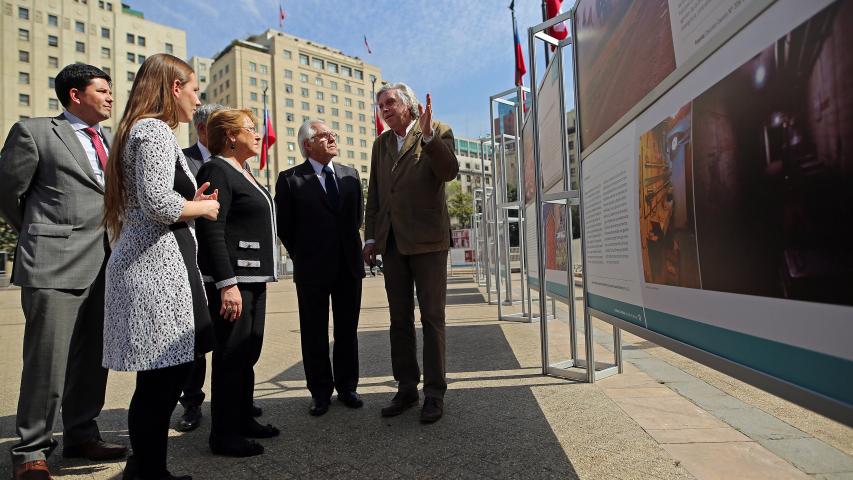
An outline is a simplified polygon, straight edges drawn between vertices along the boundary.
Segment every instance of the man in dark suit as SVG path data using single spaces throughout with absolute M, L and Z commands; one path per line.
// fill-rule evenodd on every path
M 202 390 L 204 383 L 206 371 L 206 357 L 202 355 L 197 357 L 183 389 L 183 393 L 179 400 L 184 409 L 183 415 L 174 429 L 184 432 L 195 430 L 199 425 L 202 417 L 201 406 L 206 396 Z M 207 147 L 207 121 L 212 113 L 225 107 L 218 104 L 205 104 L 198 108 L 193 115 L 193 123 L 196 129 L 198 139 L 196 144 L 182 150 L 192 173 L 196 177 L 201 166 L 209 160 L 211 155 Z
M 356 170 L 331 160 L 338 155 L 337 136 L 321 120 L 308 120 L 299 129 L 298 140 L 305 162 L 280 174 L 276 186 L 276 201 L 278 234 L 293 260 L 298 299 L 303 359 L 308 388 L 314 398 L 309 413 L 314 416 L 324 415 L 328 410 L 333 389 L 338 392 L 338 399 L 350 408 L 360 408 L 364 403 L 356 392 L 359 374 L 358 363 L 357 331 L 364 271 L 359 230 L 364 215 L 361 184 Z M 334 336 L 333 362 L 329 362 L 328 315 L 330 296 L 332 301 Z
M 101 366 L 104 305 L 104 268 L 110 250 L 102 223 L 105 171 L 110 141 L 98 124 L 111 116 L 113 102 L 110 76 L 91 65 L 72 64 L 60 71 L 55 80 L 56 95 L 66 111 L 57 117 L 20 120 L 12 127 L 0 154 L 0 213 L 19 234 L 12 279 L 13 284 L 21 286 L 21 298 L 25 321 L 22 376 L 15 429 L 20 440 L 10 448 L 16 479 L 50 479 L 46 459 L 57 445 L 52 433 L 56 418 L 61 409 L 64 428 L 63 457 L 82 457 L 98 461 L 122 457 L 126 454 L 126 447 L 103 442 L 95 419 L 103 407 L 108 371 Z
M 443 398 L 447 388 L 445 354 L 446 261 L 450 242 L 450 226 L 445 195 L 445 183 L 454 179 L 458 172 L 458 162 L 454 153 L 454 137 L 448 125 L 432 120 L 431 100 L 427 93 L 426 108 L 419 104 L 411 88 L 402 83 L 384 85 L 377 95 L 377 101 L 383 118 L 390 128 L 375 140 L 372 151 L 371 170 L 365 216 L 365 246 L 363 252 L 365 262 L 374 266 L 377 254 L 383 254 L 385 283 L 390 312 L 391 359 L 394 376 L 398 383 L 398 392 L 388 406 L 382 409 L 382 416 L 396 416 L 420 401 L 417 390 L 420 379 L 414 321 L 414 287 L 416 287 L 423 329 L 424 404 L 419 419 L 424 423 L 432 423 L 442 418 L 444 406 Z

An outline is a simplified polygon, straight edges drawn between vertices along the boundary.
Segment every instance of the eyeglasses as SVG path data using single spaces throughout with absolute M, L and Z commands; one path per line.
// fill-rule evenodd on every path
M 324 133 L 319 133 L 313 136 L 312 139 L 315 139 L 319 141 L 337 141 L 338 137 L 337 133 L 331 132 L 322 132 Z
M 240 129 L 244 130 L 251 134 L 255 134 L 259 132 L 258 131 L 256 127 L 252 126 L 253 127 L 240 127 Z

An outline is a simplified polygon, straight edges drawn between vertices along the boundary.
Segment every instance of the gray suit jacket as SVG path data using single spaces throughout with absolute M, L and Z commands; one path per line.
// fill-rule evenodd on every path
M 193 144 L 193 145 L 189 147 L 182 150 L 189 168 L 193 176 L 197 176 L 199 170 L 203 164 L 202 154 L 197 144 Z
M 13 283 L 23 287 L 70 289 L 83 289 L 91 285 L 103 265 L 108 248 L 102 223 L 104 190 L 97 180 L 91 165 L 75 132 L 63 115 L 52 118 L 47 117 L 21 120 L 12 127 L 0 154 L 0 215 L 17 230 L 19 235 L 12 278 Z

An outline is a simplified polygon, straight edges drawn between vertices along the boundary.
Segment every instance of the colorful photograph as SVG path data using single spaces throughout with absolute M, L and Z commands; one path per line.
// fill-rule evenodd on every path
M 568 250 L 566 206 L 561 204 L 547 203 L 543 205 L 544 238 L 545 254 L 545 269 L 566 272 L 568 268 Z
M 693 136 L 696 215 L 702 286 L 706 289 L 743 294 L 853 305 L 853 153 L 853 123 L 849 119 L 853 104 L 850 81 L 853 76 L 853 59 L 848 50 L 853 41 L 853 2 L 836 2 L 769 46 L 693 101 Z
M 641 135 L 639 141 L 639 151 L 640 233 L 645 281 L 649 283 L 694 288 L 700 288 L 693 201 L 691 126 L 691 107 L 689 103 L 679 109 L 677 113 L 663 120 L 651 130 Z
M 581 131 L 581 148 L 585 149 L 596 140 L 676 68 L 668 0 L 581 0 L 576 12 L 579 104 Z

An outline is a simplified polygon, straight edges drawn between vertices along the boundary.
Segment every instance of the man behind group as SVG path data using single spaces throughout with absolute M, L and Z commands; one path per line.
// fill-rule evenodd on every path
M 204 383 L 206 371 L 206 359 L 203 355 L 196 358 L 183 389 L 183 393 L 179 400 L 184 409 L 183 413 L 176 427 L 178 431 L 186 432 L 194 430 L 199 426 L 202 415 L 201 408 L 205 395 L 202 389 Z M 211 114 L 226 107 L 218 104 L 205 104 L 198 108 L 193 115 L 193 123 L 196 129 L 198 139 L 196 144 L 182 150 L 186 158 L 187 163 L 193 176 L 197 176 L 198 172 L 202 165 L 210 159 L 211 155 L 208 148 L 206 123 Z
M 443 123 L 432 120 L 431 99 L 427 93 L 426 108 L 420 105 L 410 87 L 402 83 L 384 85 L 377 95 L 377 102 L 383 118 L 391 129 L 374 140 L 365 217 L 365 245 L 363 252 L 365 262 L 374 266 L 377 254 L 383 254 L 385 285 L 391 317 L 390 336 L 393 375 L 398 384 L 398 391 L 389 405 L 381 410 L 383 416 L 397 416 L 419 401 L 417 388 L 420 381 L 414 320 L 414 286 L 416 287 L 423 331 L 424 403 L 420 418 L 423 423 L 436 422 L 443 414 L 443 398 L 447 387 L 445 371 L 445 342 L 446 262 L 450 241 L 450 226 L 445 195 L 445 183 L 454 179 L 458 172 L 458 162 L 454 153 L 454 139 L 451 129 Z
M 103 442 L 95 419 L 103 407 L 108 371 L 101 366 L 103 347 L 104 267 L 110 250 L 102 223 L 105 170 L 110 140 L 98 123 L 111 117 L 113 99 L 110 75 L 91 65 L 72 64 L 60 71 L 55 80 L 56 95 L 66 111 L 57 117 L 20 120 L 12 127 L 0 155 L 0 213 L 19 233 L 12 282 L 21 287 L 21 301 L 25 318 L 22 376 L 15 429 L 20 440 L 10 448 L 16 479 L 50 479 L 46 459 L 58 444 L 52 437 L 56 417 L 61 407 L 64 428 L 63 457 L 82 457 L 98 461 L 123 457 L 127 448 Z
M 308 120 L 299 128 L 298 139 L 301 152 L 306 159 L 304 163 L 281 173 L 276 185 L 276 202 L 278 234 L 293 259 L 299 309 L 302 352 L 307 385 L 313 399 L 309 412 L 313 417 L 325 414 L 328 410 L 333 389 L 338 392 L 338 399 L 350 408 L 360 408 L 364 403 L 356 392 L 359 374 L 358 365 L 357 329 L 364 272 L 359 231 L 362 221 L 363 204 L 361 184 L 356 169 L 331 161 L 338 155 L 336 136 L 322 120 Z M 330 296 L 332 301 L 334 336 L 333 363 L 329 362 L 328 315 Z

